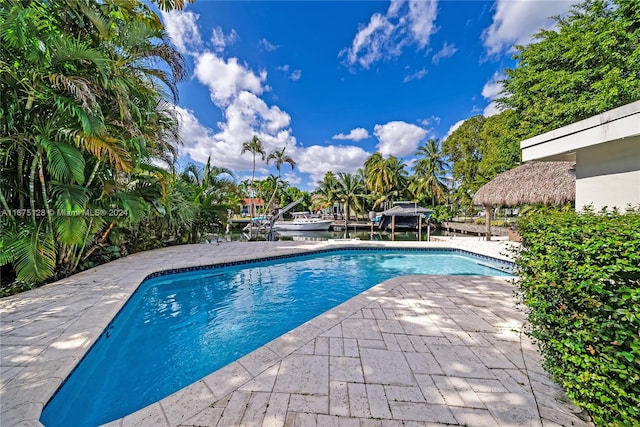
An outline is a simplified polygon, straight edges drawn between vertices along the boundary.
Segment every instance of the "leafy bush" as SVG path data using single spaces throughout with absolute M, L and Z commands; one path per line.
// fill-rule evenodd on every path
M 449 205 L 439 205 L 435 206 L 433 214 L 430 217 L 431 222 L 440 223 L 447 221 L 450 221 L 454 215 L 454 209 Z
M 544 359 L 545 368 L 565 389 L 569 397 L 582 407 L 589 411 L 598 425 L 615 426 L 640 426 L 640 211 L 632 210 L 624 214 L 587 211 L 579 213 L 564 211 L 535 212 L 519 221 L 519 229 L 523 242 L 516 263 L 520 271 L 520 277 L 517 283 L 520 300 L 529 307 L 529 318 L 532 328 L 531 334 L 537 341 Z

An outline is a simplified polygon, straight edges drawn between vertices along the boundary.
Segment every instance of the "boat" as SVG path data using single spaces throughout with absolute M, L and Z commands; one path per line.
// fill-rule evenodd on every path
M 329 229 L 333 221 L 319 218 L 311 215 L 307 212 L 293 212 L 293 220 L 289 221 L 274 221 L 273 229 L 278 230 L 313 231 L 311 230 L 325 231 Z

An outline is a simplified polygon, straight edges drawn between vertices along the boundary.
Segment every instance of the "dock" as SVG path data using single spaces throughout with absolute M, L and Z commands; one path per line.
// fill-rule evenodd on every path
M 229 220 L 229 227 L 236 229 L 242 229 L 249 224 L 250 220 L 247 216 L 247 218 L 233 218 Z M 359 222 L 349 221 L 348 224 L 348 229 L 351 230 L 357 229 L 358 230 L 367 230 L 371 229 L 371 222 L 365 222 L 357 221 Z M 329 229 L 336 231 L 340 231 L 344 230 L 345 226 L 344 220 L 334 220 L 331 225 Z
M 480 224 L 460 222 L 442 222 L 442 230 L 457 233 L 463 234 L 486 235 L 486 224 Z M 491 226 L 491 234 L 495 236 L 509 236 L 509 227 L 501 227 Z

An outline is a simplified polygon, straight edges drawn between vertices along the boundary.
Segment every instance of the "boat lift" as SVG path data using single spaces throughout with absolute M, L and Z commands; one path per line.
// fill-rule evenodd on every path
M 260 222 L 257 227 L 253 224 L 255 219 L 251 218 L 250 223 L 244 228 L 250 232 L 250 237 L 252 237 L 251 233 L 255 230 L 259 232 L 267 230 L 268 225 L 267 237 L 267 241 L 276 241 L 274 230 L 273 232 L 273 227 L 276 221 L 281 218 L 283 214 L 287 212 L 296 206 L 304 200 L 304 197 L 300 197 L 299 199 L 295 201 L 290 203 L 283 208 L 278 210 L 276 214 L 264 218 L 259 220 Z

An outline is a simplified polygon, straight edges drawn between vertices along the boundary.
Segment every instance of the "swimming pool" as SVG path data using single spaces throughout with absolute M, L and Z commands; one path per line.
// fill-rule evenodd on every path
M 308 255 L 218 267 L 155 277 L 145 280 L 42 412 L 41 422 L 46 426 L 92 426 L 120 418 L 162 398 L 194 382 L 346 300 L 391 277 L 409 274 L 454 274 L 503 276 L 507 274 L 486 265 L 495 263 L 456 251 L 382 250 L 336 250 Z

